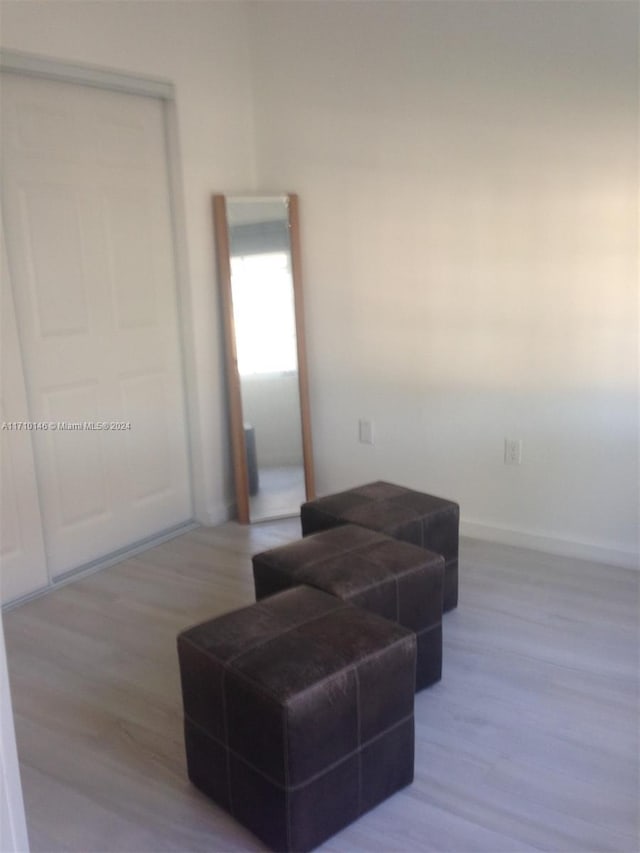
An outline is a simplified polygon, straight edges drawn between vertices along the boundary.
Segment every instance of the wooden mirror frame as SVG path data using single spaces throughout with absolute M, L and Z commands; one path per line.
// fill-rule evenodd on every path
M 213 199 L 214 227 L 218 274 L 224 329 L 226 372 L 231 436 L 233 470 L 236 498 L 237 520 L 242 524 L 250 523 L 249 485 L 240 378 L 238 368 L 232 294 L 230 241 L 227 214 L 226 195 L 214 194 Z M 304 311 L 302 285 L 298 198 L 296 194 L 282 194 L 287 201 L 295 317 L 303 461 L 306 499 L 311 501 L 315 496 L 315 487 L 312 446 L 307 365 L 304 326 Z

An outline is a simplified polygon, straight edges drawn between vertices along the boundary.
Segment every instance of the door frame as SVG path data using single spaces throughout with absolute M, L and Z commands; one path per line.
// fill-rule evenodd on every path
M 186 432 L 192 520 L 202 516 L 204 509 L 204 488 L 202 450 L 199 440 L 199 410 L 196 375 L 197 363 L 193 341 L 193 312 L 190 288 L 185 214 L 175 87 L 170 80 L 148 76 L 136 75 L 98 66 L 89 66 L 28 53 L 0 48 L 0 72 L 44 79 L 153 98 L 161 102 L 162 110 L 172 237 L 173 241 L 180 356 L 186 423 Z M 78 572 L 82 573 L 86 567 L 79 567 Z M 105 555 L 105 563 L 111 555 Z

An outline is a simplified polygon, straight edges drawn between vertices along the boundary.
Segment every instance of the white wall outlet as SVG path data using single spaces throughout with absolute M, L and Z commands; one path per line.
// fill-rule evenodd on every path
M 504 445 L 504 460 L 505 464 L 514 465 L 520 465 L 522 461 L 522 439 L 515 439 L 505 438 Z
M 374 437 L 373 424 L 371 421 L 364 419 L 359 419 L 359 439 L 360 443 L 374 445 Z

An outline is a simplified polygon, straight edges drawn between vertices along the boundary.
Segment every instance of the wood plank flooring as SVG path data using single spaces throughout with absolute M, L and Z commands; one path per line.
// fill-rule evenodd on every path
M 640 573 L 473 540 L 462 540 L 460 606 L 444 618 L 444 680 L 416 697 L 416 777 L 412 785 L 324 844 L 322 851 L 435 851 L 505 853 L 520 851 L 638 851 L 638 596 Z M 231 523 L 215 528 L 200 528 L 11 611 L 4 618 L 20 762 L 32 851 L 92 853 L 158 853 L 162 851 L 258 851 L 263 845 L 192 787 L 186 778 L 175 636 L 185 626 L 253 601 L 250 554 L 299 537 L 299 524 L 294 519 L 246 527 Z

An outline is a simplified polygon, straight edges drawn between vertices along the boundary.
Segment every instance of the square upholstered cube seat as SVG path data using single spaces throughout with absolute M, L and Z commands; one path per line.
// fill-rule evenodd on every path
M 416 690 L 432 684 L 440 679 L 442 666 L 442 614 L 444 559 L 438 554 L 357 525 L 346 524 L 306 537 L 301 540 L 260 553 L 252 557 L 256 596 L 258 600 L 292 586 L 304 584 L 317 588 L 397 622 L 416 633 L 417 647 Z
M 307 502 L 301 508 L 302 531 L 304 536 L 347 523 L 357 524 L 428 549 L 442 555 L 445 561 L 445 571 L 443 609 L 447 611 L 457 606 L 458 598 L 459 505 L 455 502 L 382 481 L 379 481 Z
M 414 747 L 413 690 L 415 671 L 415 636 L 401 626 L 312 588 L 300 586 L 186 630 L 177 637 L 185 720 L 185 737 L 189 778 L 274 850 L 308 851 L 412 780 Z

